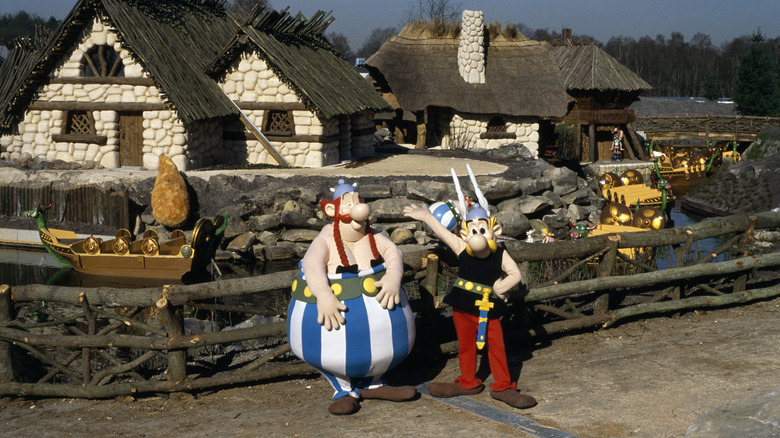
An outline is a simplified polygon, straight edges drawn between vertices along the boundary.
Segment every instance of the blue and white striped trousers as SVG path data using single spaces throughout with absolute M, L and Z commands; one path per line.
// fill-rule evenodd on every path
M 317 369 L 335 389 L 334 400 L 349 395 L 360 398 L 359 388 L 375 388 L 384 384 L 380 377 L 387 371 L 400 363 L 410 353 L 415 337 L 414 317 L 402 287 L 400 304 L 392 310 L 383 309 L 375 298 L 363 295 L 344 301 L 349 311 L 341 312 L 347 322 L 337 330 L 328 331 L 317 322 L 317 303 L 307 303 L 293 298 L 289 304 L 287 324 L 289 343 L 294 354 Z

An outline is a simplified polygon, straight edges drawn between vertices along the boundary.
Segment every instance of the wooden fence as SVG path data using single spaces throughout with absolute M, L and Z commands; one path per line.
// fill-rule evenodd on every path
M 780 126 L 780 118 L 774 117 L 707 115 L 658 115 L 654 116 L 638 116 L 635 123 L 636 130 L 645 132 L 647 138 L 654 141 L 669 141 L 689 139 L 698 139 L 716 141 L 721 140 L 742 142 L 755 140 L 757 134 L 767 129 Z
M 48 214 L 52 222 L 70 221 L 87 224 L 103 224 L 116 228 L 130 228 L 130 203 L 127 189 L 116 191 L 109 189 L 103 189 L 94 185 L 87 185 L 65 188 L 55 188 L 50 185 L 32 186 L 27 184 L 19 185 L 0 185 L 0 215 L 11 216 L 23 216 L 26 210 L 34 209 L 37 203 L 47 205 L 52 201 L 52 209 Z
M 275 315 L 280 309 L 266 309 L 260 306 L 228 304 L 248 295 L 282 293 L 285 301 L 296 271 L 286 271 L 268 275 L 198 284 L 139 289 L 91 288 L 87 289 L 38 285 L 0 287 L 0 395 L 101 398 L 144 393 L 177 393 L 315 372 L 311 366 L 289 358 L 285 322 L 185 335 L 182 315 L 194 309 L 244 315 Z M 604 327 L 630 317 L 744 303 L 780 295 L 777 273 L 780 266 L 780 252 L 752 253 L 754 230 L 780 227 L 780 213 L 770 212 L 751 216 L 732 216 L 707 220 L 694 225 L 666 230 L 603 235 L 576 240 L 548 243 L 504 242 L 508 251 L 533 279 L 522 301 L 511 308 L 526 312 L 530 323 L 506 333 L 511 342 L 521 337 L 533 337 L 591 327 Z M 405 280 L 421 325 L 437 320 L 441 295 L 455 272 L 445 261 L 453 258 L 432 248 L 421 248 L 405 253 Z M 267 339 L 266 353 L 229 371 L 194 374 L 188 362 L 188 351 L 257 340 Z M 695 250 L 697 240 L 719 238 L 720 246 L 712 251 Z M 670 268 L 659 271 L 655 264 L 659 250 L 670 256 Z M 148 365 L 164 357 L 164 378 Z M 442 351 L 455 351 L 456 342 L 438 343 Z

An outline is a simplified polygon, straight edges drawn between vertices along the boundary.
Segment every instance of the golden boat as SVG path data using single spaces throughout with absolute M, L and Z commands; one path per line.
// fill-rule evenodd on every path
M 661 179 L 656 188 L 650 187 L 645 185 L 641 173 L 632 169 L 628 169 L 619 177 L 611 172 L 607 172 L 599 177 L 598 184 L 601 190 L 602 196 L 608 201 L 622 204 L 628 207 L 632 210 L 645 206 L 656 207 L 662 211 L 666 210 L 667 205 L 670 205 L 674 198 L 671 192 L 671 187 L 665 180 Z
M 212 259 L 221 240 L 226 224 L 226 217 L 218 216 L 212 220 L 204 218 L 197 221 L 189 244 L 184 231 L 174 230 L 166 241 L 160 241 L 158 233 L 153 230 L 147 230 L 140 239 L 133 241 L 130 232 L 125 229 L 118 230 L 114 238 L 106 240 L 92 236 L 82 239 L 62 239 L 58 236 L 68 236 L 67 232 L 49 230 L 45 222 L 45 214 L 49 207 L 38 206 L 35 210 L 26 211 L 26 215 L 37 219 L 40 238 L 47 251 L 65 266 L 69 265 L 82 274 L 104 277 L 155 279 L 162 280 L 180 281 L 185 274 L 204 269 Z

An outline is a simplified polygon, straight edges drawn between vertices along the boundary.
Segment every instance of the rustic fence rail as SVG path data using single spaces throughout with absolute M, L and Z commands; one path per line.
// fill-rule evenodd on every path
M 184 313 L 196 309 L 225 312 L 283 314 L 284 310 L 220 303 L 224 300 L 287 290 L 297 272 L 287 271 L 258 277 L 236 279 L 193 285 L 176 285 L 145 289 L 82 288 L 36 285 L 0 287 L 0 395 L 101 398 L 142 393 L 177 393 L 314 372 L 313 368 L 290 358 L 284 322 L 187 334 L 184 329 Z M 541 265 L 556 267 L 533 279 L 516 308 L 526 312 L 531 321 L 508 332 L 510 340 L 609 325 L 629 317 L 743 303 L 779 296 L 780 252 L 752 253 L 754 230 L 780 227 L 780 212 L 749 216 L 735 216 L 712 219 L 682 228 L 591 237 L 579 240 L 539 244 L 511 241 L 504 244 L 515 260 L 528 272 Z M 405 252 L 405 279 L 419 323 L 430 325 L 425 319 L 438 315 L 440 296 L 455 273 L 442 247 L 427 247 Z M 263 354 L 226 371 L 194 372 L 191 364 L 195 350 L 264 340 Z M 652 259 L 636 256 L 663 250 L 674 256 L 669 269 L 657 270 Z M 694 250 L 697 239 L 720 238 L 720 247 L 707 253 Z M 442 351 L 452 351 L 457 344 L 436 341 Z M 151 366 L 163 358 L 162 366 Z
M 636 130 L 643 131 L 652 139 L 656 141 L 673 140 L 689 138 L 697 138 L 717 140 L 752 141 L 756 135 L 767 129 L 780 126 L 780 118 L 776 117 L 709 115 L 687 115 L 666 115 L 644 116 L 637 117 L 636 123 Z

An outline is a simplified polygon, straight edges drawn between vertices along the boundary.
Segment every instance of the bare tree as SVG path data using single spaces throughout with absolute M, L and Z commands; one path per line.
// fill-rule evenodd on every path
M 226 9 L 236 13 L 244 14 L 252 10 L 254 6 L 259 4 L 269 8 L 271 3 L 267 0 L 229 0 L 225 2 Z
M 388 27 L 384 28 L 374 28 L 363 44 L 357 52 L 358 57 L 368 58 L 376 52 L 389 37 L 397 33 L 397 29 L 394 27 Z
M 351 62 L 354 62 L 356 57 L 354 52 L 351 48 L 347 39 L 346 36 L 341 33 L 337 33 L 333 32 L 326 35 L 326 38 L 342 56 Z
M 454 21 L 458 20 L 462 6 L 459 2 L 456 4 L 449 0 L 417 0 L 411 3 L 409 10 L 407 12 L 407 22 L 421 20 L 438 21 Z

